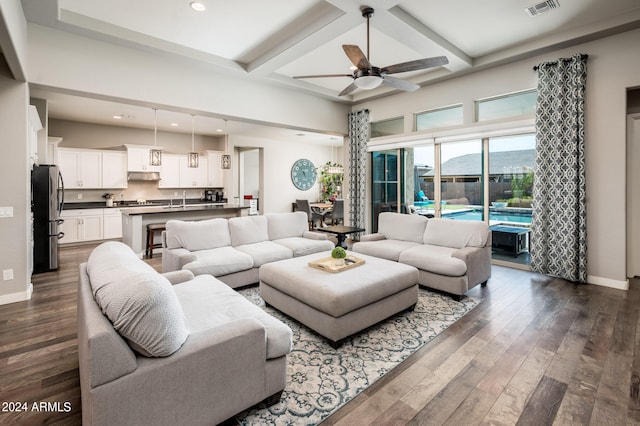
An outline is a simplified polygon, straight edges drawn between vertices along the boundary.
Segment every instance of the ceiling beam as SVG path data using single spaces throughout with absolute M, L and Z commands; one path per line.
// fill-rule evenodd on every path
M 356 25 L 353 18 L 342 10 L 324 2 L 319 2 L 297 19 L 239 58 L 238 62 L 244 65 L 247 72 L 257 75 L 266 75 L 281 67 L 287 63 L 320 46 Z
M 425 55 L 432 55 L 433 51 L 442 51 L 445 56 L 449 59 L 449 65 L 445 66 L 452 71 L 456 71 L 460 69 L 469 67 L 473 65 L 473 59 L 456 46 L 429 28 L 399 6 L 395 6 L 382 15 L 376 20 L 375 24 L 376 28 L 396 38 L 400 42 Z

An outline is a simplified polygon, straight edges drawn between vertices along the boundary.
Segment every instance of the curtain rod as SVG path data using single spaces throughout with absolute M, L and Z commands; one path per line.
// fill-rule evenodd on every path
M 575 56 L 579 56 L 582 59 L 586 59 L 590 56 L 587 54 L 580 54 L 569 58 L 561 58 L 555 61 L 548 62 L 544 62 L 539 65 L 534 66 L 532 70 L 537 71 L 542 64 L 555 64 L 561 61 L 567 62 L 572 60 L 576 57 Z

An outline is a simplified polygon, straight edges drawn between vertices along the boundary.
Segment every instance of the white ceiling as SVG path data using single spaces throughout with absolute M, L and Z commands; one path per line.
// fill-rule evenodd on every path
M 342 44 L 357 44 L 366 54 L 366 22 L 361 13 L 362 6 L 372 6 L 376 11 L 370 22 L 370 60 L 377 67 L 433 56 L 447 56 L 449 65 L 431 70 L 394 75 L 421 85 L 440 79 L 533 55 L 562 46 L 581 43 L 605 35 L 640 27 L 640 0 L 556 0 L 561 6 L 536 17 L 527 16 L 524 8 L 537 4 L 540 0 L 363 0 L 359 2 L 351 0 L 201 0 L 207 8 L 205 12 L 196 12 L 189 7 L 189 0 L 21 0 L 26 18 L 30 22 L 137 48 L 172 54 L 176 60 L 185 59 L 203 61 L 226 72 L 287 85 L 301 91 L 345 102 L 356 102 L 394 92 L 387 88 L 355 92 L 350 96 L 338 98 L 337 94 L 353 81 L 348 77 L 305 79 L 292 79 L 296 75 L 349 74 L 351 63 L 342 50 Z M 124 125 L 143 127 L 153 125 L 153 112 L 146 108 L 78 98 L 68 95 L 41 92 L 33 94 L 50 100 L 50 117 L 113 124 L 112 114 L 122 114 L 140 118 Z M 212 134 L 225 123 L 216 118 L 197 117 L 197 133 Z M 188 112 L 158 112 L 160 127 L 160 116 L 166 116 L 166 121 L 183 122 L 178 129 L 192 131 Z M 255 124 L 228 123 L 229 132 L 249 132 Z M 298 137 L 296 129 L 285 129 L 287 137 Z M 332 140 L 325 134 L 317 139 Z

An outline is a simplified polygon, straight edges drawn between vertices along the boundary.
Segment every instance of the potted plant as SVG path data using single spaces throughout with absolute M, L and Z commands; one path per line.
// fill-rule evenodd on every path
M 341 164 L 328 162 L 325 165 L 319 168 L 318 180 L 320 184 L 321 199 L 326 202 L 335 200 L 341 189 L 344 175 L 341 173 L 335 173 L 331 171 L 342 168 Z
M 331 256 L 334 260 L 334 265 L 336 266 L 340 266 L 344 265 L 344 259 L 346 258 L 347 254 L 346 250 L 343 248 L 338 246 L 334 248 L 331 252 Z

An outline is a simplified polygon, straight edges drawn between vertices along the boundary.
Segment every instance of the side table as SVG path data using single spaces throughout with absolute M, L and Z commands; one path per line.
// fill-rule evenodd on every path
M 320 227 L 314 231 L 324 232 L 333 234 L 337 236 L 337 242 L 336 247 L 340 246 L 347 250 L 347 246 L 345 241 L 347 235 L 360 232 L 365 232 L 365 229 L 361 228 L 341 225 L 336 225 L 332 226 Z

